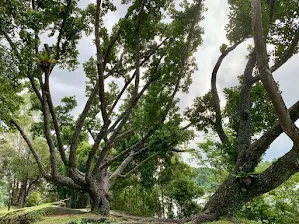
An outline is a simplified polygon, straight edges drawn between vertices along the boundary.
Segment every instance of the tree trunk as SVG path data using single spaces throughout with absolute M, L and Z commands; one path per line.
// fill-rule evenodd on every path
M 297 158 L 299 157 L 299 151 L 295 146 L 290 151 L 283 156 L 274 163 L 267 169 L 261 173 L 254 176 L 250 176 L 242 178 L 239 178 L 231 174 L 218 188 L 214 194 L 209 200 L 206 205 L 204 209 L 204 214 L 211 214 L 217 219 L 223 216 L 232 215 L 236 211 L 242 208 L 242 206 L 256 197 L 268 192 L 276 188 L 282 184 L 293 175 L 299 171 L 299 163 Z M 201 223 L 196 221 L 195 221 L 195 223 Z
M 209 200 L 206 205 L 204 209 L 205 213 L 209 213 L 213 214 L 217 217 L 218 217 L 230 214 L 239 209 L 248 201 L 244 201 L 243 197 L 242 196 L 243 192 L 246 190 L 246 186 L 242 186 L 235 177 L 231 176 L 229 176 L 224 182 L 222 185 L 220 185 L 214 194 Z
M 98 214 L 105 215 L 109 214 L 110 208 L 111 194 L 109 191 L 109 189 L 111 185 L 109 179 L 109 178 L 106 172 L 102 171 L 102 172 L 98 174 L 97 178 L 91 183 L 89 193 L 91 201 L 91 212 L 94 213 Z
M 109 214 L 110 208 L 110 203 L 111 197 L 109 193 L 105 192 L 100 189 L 98 189 L 98 190 L 94 192 L 90 192 L 91 204 L 91 212 L 97 214 L 105 215 Z
M 27 195 L 27 180 L 26 180 L 21 183 L 20 194 L 20 207 L 23 208 L 25 207 Z

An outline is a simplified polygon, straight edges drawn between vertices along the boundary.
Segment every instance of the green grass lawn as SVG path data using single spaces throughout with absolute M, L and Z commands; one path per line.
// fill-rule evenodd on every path
M 9 212 L 7 207 L 0 207 L 0 217 L 3 213 L 4 214 Z M 13 206 L 10 208 L 10 212 L 15 210 L 19 208 L 15 206 Z
M 85 218 L 89 218 L 93 216 L 94 215 L 88 214 L 85 214 L 81 215 L 64 215 L 50 216 L 46 216 L 42 217 L 42 220 L 36 222 L 35 224 L 65 224 L 65 223 L 79 219 Z
M 22 223 L 22 219 L 26 218 L 28 220 L 24 223 L 45 224 L 66 224 L 72 221 L 78 220 L 86 218 L 100 218 L 100 217 L 82 210 L 70 209 L 59 207 L 55 205 L 49 203 L 36 206 L 19 209 L 13 206 L 10 211 L 7 211 L 7 208 L 0 208 L 0 224 L 17 224 Z M 113 212 L 112 210 L 109 220 L 109 224 L 128 223 L 141 222 L 145 217 L 132 216 L 121 212 Z M 224 220 L 214 222 L 209 222 L 209 224 L 231 224 L 232 222 Z M 258 222 L 250 221 L 241 221 L 242 224 L 258 224 Z

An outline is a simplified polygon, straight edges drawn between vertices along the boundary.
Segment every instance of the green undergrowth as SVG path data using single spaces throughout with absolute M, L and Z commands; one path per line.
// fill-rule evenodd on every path
M 206 224 L 232 224 L 232 223 L 231 221 L 223 220 L 218 220 L 220 221 L 209 222 Z M 262 223 L 254 221 L 248 220 L 238 220 L 238 223 L 247 224 L 260 224 Z

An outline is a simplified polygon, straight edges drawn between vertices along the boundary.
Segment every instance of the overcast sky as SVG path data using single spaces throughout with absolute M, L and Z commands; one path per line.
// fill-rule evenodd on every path
M 210 89 L 210 79 L 213 67 L 220 54 L 219 47 L 224 43 L 228 43 L 225 37 L 225 32 L 224 28 L 228 21 L 227 15 L 229 10 L 227 1 L 223 0 L 206 0 L 205 4 L 208 9 L 204 14 L 205 19 L 202 23 L 205 32 L 203 36 L 203 43 L 199 48 L 195 55 L 198 63 L 199 70 L 194 73 L 193 77 L 193 81 L 188 94 L 180 95 L 180 106 L 182 109 L 191 105 L 194 97 L 203 95 Z M 51 80 L 51 88 L 55 105 L 59 103 L 62 97 L 75 95 L 78 103 L 75 114 L 79 114 L 81 112 L 86 100 L 85 93 L 84 94 L 86 80 L 83 72 L 82 65 L 76 71 L 72 72 L 57 69 L 52 73 Z M 237 76 L 241 75 L 244 69 L 246 62 L 247 47 L 251 40 L 239 45 L 238 48 L 225 58 L 219 70 L 217 78 L 217 85 L 223 102 L 222 88 L 234 86 L 238 83 Z M 295 103 L 298 99 L 299 93 L 298 82 L 299 84 L 299 55 L 292 58 L 288 63 L 280 68 L 274 75 L 275 79 L 280 82 L 280 87 L 283 92 L 283 96 L 288 107 Z M 279 157 L 291 149 L 292 144 L 286 135 L 281 135 L 271 146 L 265 156 L 265 160 L 271 160 Z M 92 43 L 93 36 L 87 37 L 85 35 L 79 43 L 78 48 L 80 53 L 79 60 L 82 63 L 90 57 L 95 55 L 95 47 Z M 127 11 L 119 6 L 117 12 L 109 13 L 104 21 L 109 30 L 119 18 L 124 16 Z M 89 3 L 95 1 L 87 0 L 80 0 L 80 6 L 84 7 Z M 200 133 L 197 140 L 201 139 L 202 135 Z M 120 0 L 116 0 L 113 2 L 120 2 Z

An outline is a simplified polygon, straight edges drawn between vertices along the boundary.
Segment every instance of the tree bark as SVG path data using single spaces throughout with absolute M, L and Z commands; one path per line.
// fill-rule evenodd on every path
M 89 193 L 91 201 L 91 212 L 96 214 L 107 215 L 109 214 L 110 208 L 110 199 L 111 201 L 110 193 L 108 192 L 102 191 L 104 190 L 100 188 L 96 188 L 98 189 L 95 189 Z
M 20 207 L 23 208 L 25 207 L 27 195 L 27 181 L 29 180 L 26 180 L 22 182 L 20 192 Z
M 109 176 L 106 170 L 104 170 L 99 173 L 93 182 L 90 183 L 89 196 L 90 194 L 91 204 L 91 212 L 96 214 L 107 215 L 109 214 L 110 208 L 110 202 L 112 197 L 110 192 L 109 191 L 111 185 L 109 180 Z
M 299 150 L 294 146 L 289 152 L 279 159 L 263 172 L 255 176 L 249 176 L 246 178 L 250 178 L 250 182 L 246 183 L 239 178 L 231 174 L 224 182 L 216 191 L 210 199 L 206 205 L 204 209 L 204 213 L 213 215 L 218 220 L 221 216 L 232 215 L 236 211 L 240 209 L 244 205 L 256 197 L 268 192 L 276 188 L 282 184 L 293 175 L 299 171 L 299 160 L 297 159 L 299 155 Z

